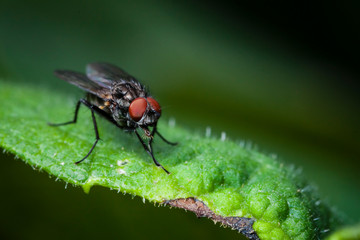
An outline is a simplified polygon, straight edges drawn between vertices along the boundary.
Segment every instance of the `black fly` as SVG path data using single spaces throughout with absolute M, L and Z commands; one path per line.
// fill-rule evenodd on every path
M 76 105 L 74 119 L 71 121 L 57 124 L 49 123 L 52 126 L 58 126 L 76 123 L 79 108 L 82 103 L 91 110 L 92 118 L 96 139 L 90 150 L 85 157 L 74 163 L 78 164 L 85 160 L 92 152 L 100 138 L 94 113 L 95 112 L 120 128 L 127 131 L 135 133 L 145 150 L 152 158 L 157 167 L 161 167 L 166 173 L 170 174 L 155 158 L 153 153 L 152 144 L 155 133 L 165 142 L 172 145 L 176 145 L 176 143 L 172 143 L 166 140 L 157 130 L 157 122 L 161 115 L 161 108 L 159 104 L 146 90 L 144 86 L 133 77 L 116 66 L 106 63 L 92 63 L 87 65 L 86 71 L 86 75 L 78 72 L 63 70 L 54 71 L 56 76 L 88 92 L 86 98 L 80 99 Z M 139 134 L 137 129 L 142 129 L 148 140 L 146 144 Z M 152 126 L 152 130 L 148 129 Z

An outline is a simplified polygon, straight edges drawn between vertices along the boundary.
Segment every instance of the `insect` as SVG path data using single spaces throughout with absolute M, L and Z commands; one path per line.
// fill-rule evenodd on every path
M 95 114 L 96 113 L 103 117 L 121 129 L 126 131 L 135 133 L 140 142 L 145 150 L 151 157 L 156 166 L 161 167 L 167 174 L 171 174 L 155 159 L 152 146 L 155 133 L 166 143 L 172 145 L 178 144 L 170 142 L 163 137 L 157 130 L 157 122 L 161 115 L 161 108 L 159 104 L 150 94 L 142 84 L 133 77 L 121 69 L 111 64 L 105 63 L 92 63 L 87 65 L 86 70 L 86 75 L 81 73 L 65 70 L 58 70 L 54 72 L 57 77 L 70 83 L 88 92 L 85 98 L 80 99 L 77 103 L 73 120 L 67 122 L 54 124 L 53 122 L 48 124 L 52 126 L 59 126 L 76 123 L 79 109 L 82 104 L 91 110 L 92 120 L 96 138 L 89 152 L 80 160 L 74 163 L 78 164 L 85 160 L 92 152 L 100 139 Z M 147 142 L 143 140 L 138 130 L 143 131 L 146 138 Z M 149 127 L 153 128 L 150 131 Z

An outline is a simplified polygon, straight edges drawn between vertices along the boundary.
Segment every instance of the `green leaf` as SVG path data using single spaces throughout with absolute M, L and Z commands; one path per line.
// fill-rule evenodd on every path
M 94 132 L 89 110 L 81 107 L 77 124 L 58 127 L 47 126 L 47 122 L 63 122 L 71 120 L 77 99 L 44 89 L 30 86 L 18 86 L 5 82 L 1 82 L 0 97 L 1 102 L 0 113 L 0 146 L 23 160 L 30 165 L 43 170 L 70 184 L 80 186 L 88 193 L 94 184 L 107 187 L 118 191 L 135 195 L 156 203 L 164 203 L 194 211 L 199 216 L 206 216 L 241 231 L 240 227 L 232 222 L 241 218 L 247 219 L 260 239 L 310 239 L 318 237 L 322 238 L 329 232 L 341 225 L 342 221 L 336 213 L 320 200 L 314 188 L 305 182 L 297 169 L 286 166 L 270 157 L 229 140 L 211 138 L 180 127 L 170 126 L 165 119 L 160 119 L 159 130 L 168 140 L 180 142 L 178 146 L 170 146 L 158 139 L 154 143 L 155 156 L 160 163 L 172 173 L 168 175 L 155 165 L 134 136 L 125 133 L 111 124 L 97 116 L 101 140 L 89 158 L 79 165 L 73 163 L 87 154 L 95 139 Z
M 360 224 L 358 224 L 356 225 L 347 227 L 340 229 L 327 238 L 327 240 L 359 240 L 360 238 Z

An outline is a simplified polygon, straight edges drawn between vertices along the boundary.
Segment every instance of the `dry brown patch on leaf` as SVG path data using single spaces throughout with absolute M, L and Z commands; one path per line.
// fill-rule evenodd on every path
M 216 214 L 212 211 L 201 201 L 191 197 L 189 198 L 183 198 L 172 200 L 164 201 L 164 204 L 179 208 L 183 208 L 183 209 L 191 211 L 195 213 L 197 217 L 206 217 L 212 219 L 215 223 L 219 222 L 224 226 L 230 227 L 235 230 L 236 230 L 245 236 L 249 239 L 254 240 L 260 240 L 256 233 L 252 227 L 254 220 L 250 218 L 236 217 L 224 217 Z

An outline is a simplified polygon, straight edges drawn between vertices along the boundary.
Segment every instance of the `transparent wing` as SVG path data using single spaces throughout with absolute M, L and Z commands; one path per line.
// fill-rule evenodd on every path
M 118 67 L 108 63 L 101 63 L 97 62 L 95 63 L 91 63 L 87 65 L 86 70 L 87 77 L 93 81 L 104 87 L 111 86 L 111 85 L 115 80 L 115 82 L 120 81 L 133 81 L 137 82 L 137 80 L 132 76 L 127 73 Z
M 90 80 L 86 75 L 77 72 L 64 70 L 57 70 L 54 72 L 55 76 L 72 84 L 80 88 L 97 96 L 104 99 L 108 90 L 108 89 L 100 85 L 95 82 Z

